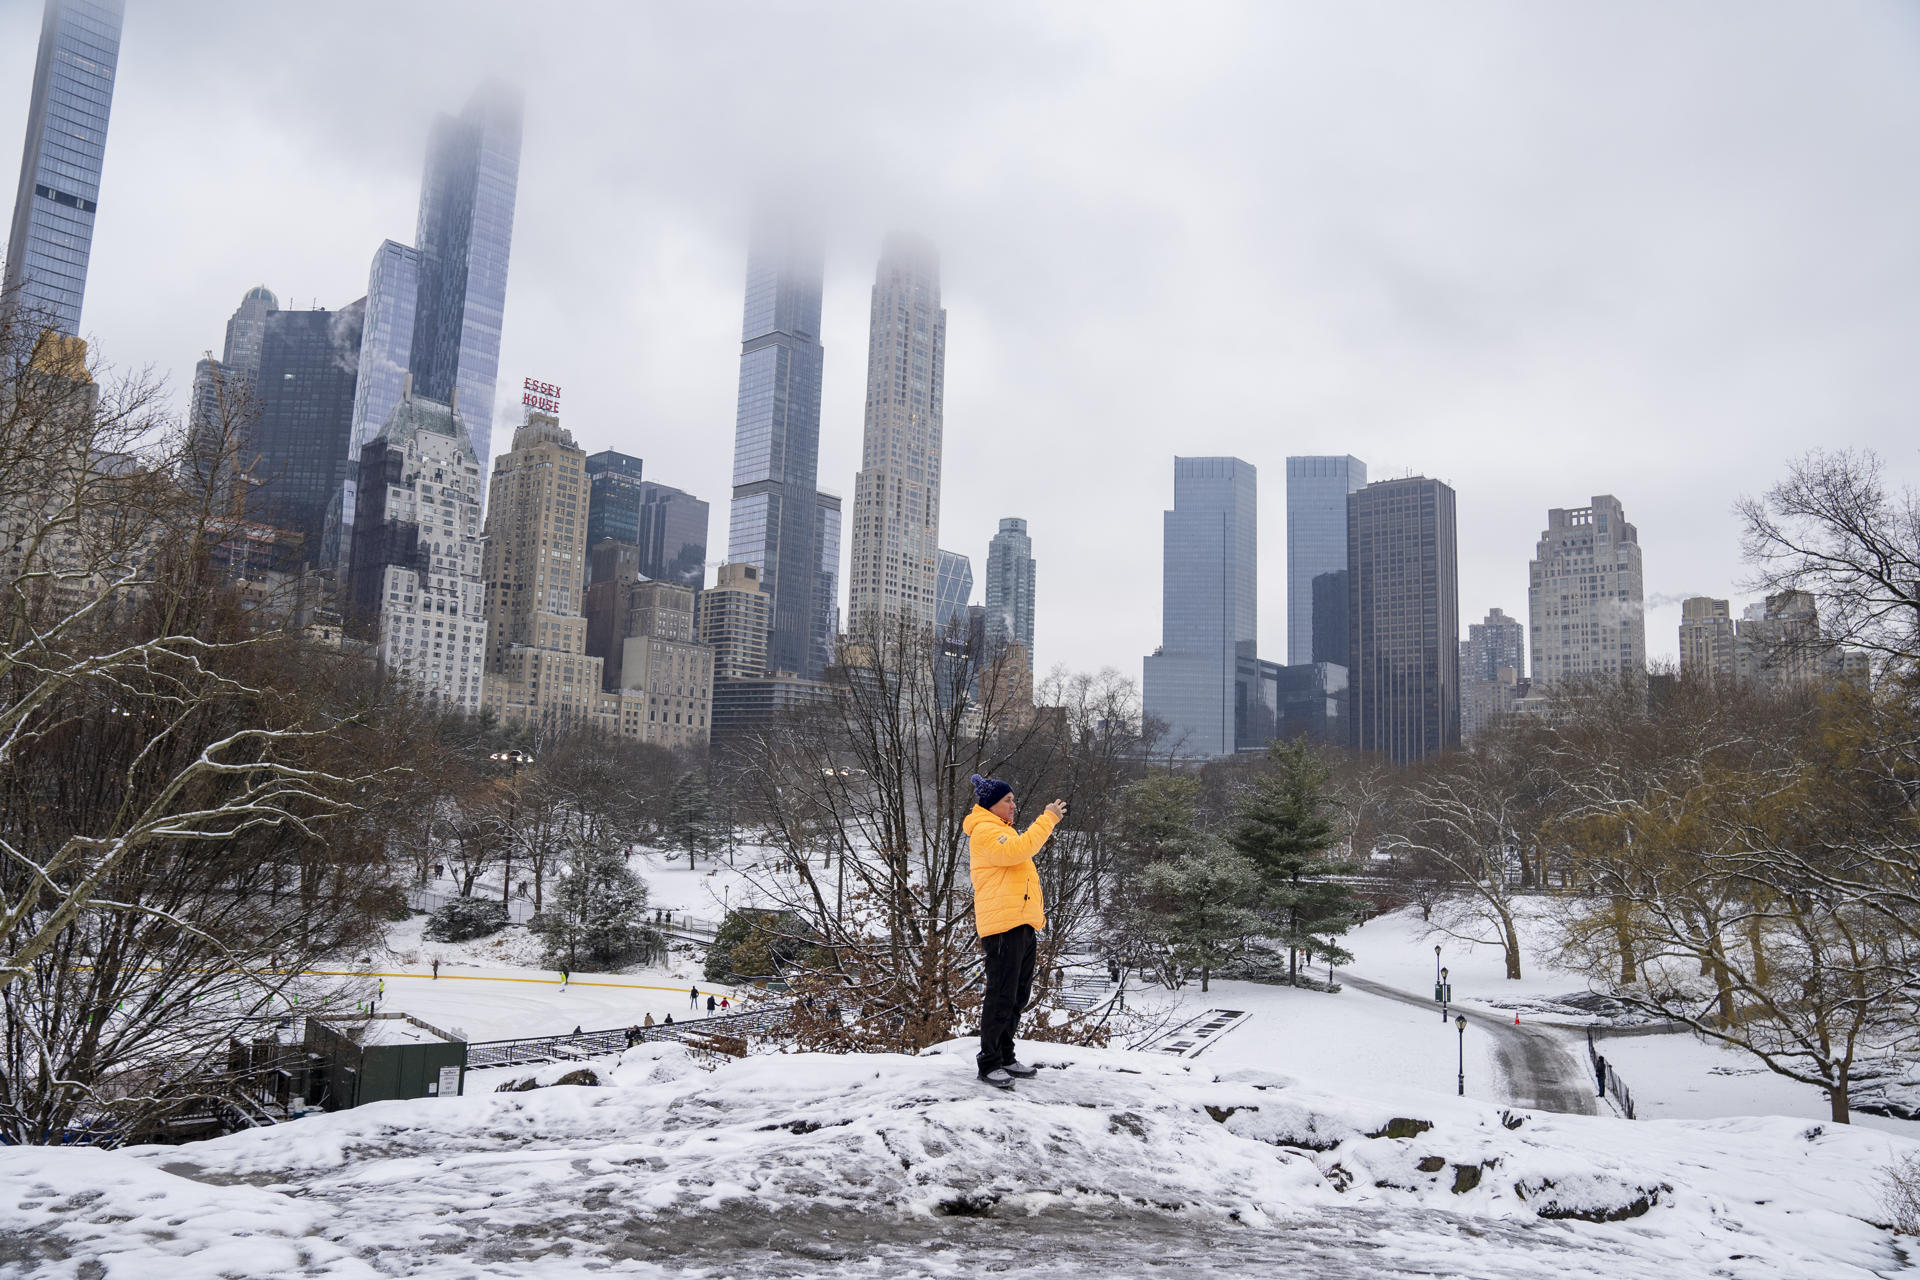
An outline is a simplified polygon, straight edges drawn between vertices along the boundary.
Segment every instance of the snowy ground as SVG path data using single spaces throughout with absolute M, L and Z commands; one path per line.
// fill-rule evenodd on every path
M 1630 1122 L 1508 1110 L 1382 1084 L 1354 1097 L 1267 1071 L 1109 1051 L 1031 1049 L 1042 1076 L 1007 1096 L 973 1080 L 970 1043 L 924 1056 L 754 1057 L 705 1074 L 675 1045 L 645 1045 L 599 1065 L 608 1084 L 383 1104 L 182 1148 L 0 1150 L 0 1274 L 121 1278 L 638 1275 L 765 1276 L 1151 1275 L 1582 1277 L 1635 1280 L 1706 1276 L 1863 1280 L 1910 1266 L 1877 1206 L 1878 1171 L 1915 1144 L 1871 1131 L 1776 1120 Z
M 1413 908 L 1375 918 L 1342 940 L 1356 958 L 1350 971 L 1419 995 L 1432 995 L 1435 942 L 1443 946 L 1441 962 L 1448 967 L 1456 1004 L 1510 1018 L 1518 1005 L 1524 1022 L 1599 1022 L 1599 1048 L 1632 1091 L 1639 1116 L 1646 1118 L 1703 1118 L 1774 1115 L 1824 1121 L 1831 1112 L 1824 1092 L 1766 1071 L 1752 1056 L 1707 1042 L 1689 1032 L 1607 1035 L 1603 1019 L 1584 1019 L 1569 1010 L 1564 998 L 1588 991 L 1585 976 L 1558 969 L 1542 961 L 1542 929 L 1530 904 L 1522 903 L 1523 980 L 1505 980 L 1503 954 L 1498 946 L 1478 945 L 1428 932 Z M 1853 1124 L 1920 1139 L 1920 1123 L 1854 1112 Z M 1563 1037 L 1584 1070 L 1586 1062 L 1583 1033 L 1573 1032 Z M 1534 1008 L 1553 1010 L 1536 1016 Z

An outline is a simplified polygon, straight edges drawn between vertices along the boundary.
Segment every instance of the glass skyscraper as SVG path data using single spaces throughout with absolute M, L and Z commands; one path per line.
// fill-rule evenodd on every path
M 1367 485 L 1366 464 L 1352 456 L 1295 456 L 1286 459 L 1288 664 L 1302 665 L 1318 661 L 1342 662 L 1346 659 L 1314 653 L 1316 626 L 1315 578 L 1347 569 L 1347 495 Z M 1332 633 L 1323 621 L 1319 628 L 1323 637 Z
M 1256 678 L 1257 472 L 1253 465 L 1233 457 L 1175 458 L 1175 507 L 1163 514 L 1163 645 L 1144 661 L 1144 708 L 1147 716 L 1160 722 L 1159 750 L 1193 758 L 1233 754 L 1240 736 L 1237 721 L 1250 701 L 1247 685 Z
M 728 552 L 729 563 L 754 565 L 771 606 L 768 669 L 816 679 L 822 669 L 816 645 L 815 581 L 819 560 L 816 543 L 819 428 L 823 351 L 819 339 L 823 266 L 819 246 L 790 219 L 763 209 L 753 227 L 747 265 Z
M 430 135 L 417 223 L 418 291 L 410 356 L 416 395 L 448 403 L 458 389 L 457 405 L 483 469 L 488 463 L 521 146 L 521 105 L 518 95 L 500 84 L 484 85 L 459 117 L 441 116 Z
M 841 539 L 842 504 L 839 495 L 820 490 L 816 495 L 815 539 L 818 550 L 818 565 L 815 578 L 812 645 L 818 670 L 823 671 L 837 661 L 836 647 L 840 629 L 840 619 L 837 589 Z
M 1035 564 L 1025 518 L 1008 517 L 1000 519 L 998 531 L 989 544 L 984 591 L 987 639 L 997 645 L 1018 644 L 1024 648 L 1027 671 L 1032 671 L 1035 600 Z
M 4 280 L 8 305 L 32 312 L 35 323 L 69 336 L 78 336 L 124 14 L 122 0 L 47 0 L 33 82 L 24 151 L 7 252 Z
M 252 519 L 304 535 L 309 559 L 315 557 L 331 502 L 344 481 L 354 398 L 355 363 L 361 343 L 364 303 L 359 301 L 341 310 L 275 311 L 266 314 L 259 357 L 257 416 L 244 434 L 248 488 L 247 508 Z
M 1349 646 L 1352 660 L 1349 672 L 1350 744 L 1358 751 L 1379 753 L 1399 764 L 1407 764 L 1460 743 L 1460 702 L 1457 542 L 1454 490 L 1442 482 L 1420 476 L 1370 484 L 1348 497 Z
M 704 586 L 710 516 L 709 503 L 672 486 L 649 481 L 640 485 L 641 501 L 637 514 L 640 573 L 649 578 L 671 582 L 698 590 Z
M 586 545 L 589 552 L 604 539 L 610 539 L 637 546 L 640 542 L 640 510 L 643 499 L 642 481 L 643 459 L 609 449 L 587 456 L 585 464 L 589 495 L 586 523 Z
M 957 626 L 963 637 L 973 588 L 973 579 L 970 558 L 941 548 L 938 552 L 935 625 L 941 638 L 948 637 Z

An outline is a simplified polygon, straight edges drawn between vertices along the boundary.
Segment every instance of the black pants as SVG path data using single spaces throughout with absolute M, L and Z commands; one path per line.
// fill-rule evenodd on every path
M 1028 923 L 1002 933 L 981 938 L 985 959 L 985 990 L 981 1019 L 981 1047 L 976 1059 L 981 1076 L 1015 1059 L 1014 1036 L 1020 1014 L 1030 999 L 1036 952 L 1036 930 Z

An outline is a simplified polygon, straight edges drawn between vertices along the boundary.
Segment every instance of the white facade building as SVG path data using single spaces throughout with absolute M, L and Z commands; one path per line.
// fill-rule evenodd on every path
M 1548 527 L 1542 534 L 1528 574 L 1532 679 L 1535 689 L 1568 679 L 1645 673 L 1646 655 L 1643 572 L 1636 528 L 1625 520 L 1621 502 L 1609 495 L 1598 495 L 1586 509 L 1550 509 Z

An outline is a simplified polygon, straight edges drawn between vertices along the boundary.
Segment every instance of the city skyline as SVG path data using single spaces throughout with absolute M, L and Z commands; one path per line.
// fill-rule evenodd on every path
M 1007 116 L 956 124 L 984 101 L 960 70 L 983 36 L 874 72 L 891 89 L 907 65 L 937 88 L 910 104 L 913 123 L 961 145 L 973 176 L 942 173 L 855 112 L 851 92 L 808 90 L 795 99 L 817 113 L 793 161 L 849 193 L 828 235 L 822 342 L 846 353 L 824 385 L 819 485 L 849 494 L 857 457 L 866 289 L 875 248 L 891 226 L 919 226 L 940 247 L 956 325 L 941 541 L 975 550 L 991 537 L 1010 483 L 1037 486 L 1028 514 L 1054 568 L 1036 666 L 1127 667 L 1153 643 L 1154 522 L 1167 456 L 1230 452 L 1274 474 L 1287 454 L 1353 452 L 1379 477 L 1419 470 L 1459 491 L 1462 599 L 1524 616 L 1525 561 L 1544 506 L 1579 493 L 1631 491 L 1647 556 L 1649 657 L 1672 660 L 1682 597 L 1748 595 L 1729 504 L 1774 482 L 1791 456 L 1829 441 L 1880 449 L 1895 483 L 1917 477 L 1900 410 L 1919 389 L 1907 358 L 1920 292 L 1895 247 L 1920 202 L 1909 177 L 1860 160 L 1909 128 L 1918 113 L 1910 48 L 1890 33 L 1895 9 L 1867 7 L 1819 25 L 1776 13 L 1739 25 L 1639 14 L 1608 28 L 1576 16 L 1407 18 L 1439 47 L 1504 50 L 1481 84 L 1460 86 L 1395 53 L 1392 91 L 1337 147 L 1294 129 L 1255 156 L 1224 114 L 1205 147 L 1206 181 L 1170 182 L 1179 160 L 1156 138 L 1091 122 L 1120 102 L 1157 112 L 1205 83 L 1242 95 L 1262 131 L 1353 69 L 1358 29 L 1336 17 L 1207 16 L 1169 33 L 1117 18 L 1102 30 L 1003 11 L 1000 38 L 1027 36 L 1035 58 L 1008 72 L 1022 86 L 1062 73 L 1073 107 L 1011 95 Z M 738 272 L 748 206 L 739 182 L 771 168 L 744 124 L 805 81 L 832 80 L 853 64 L 848 19 L 771 21 L 723 64 L 674 64 L 716 37 L 701 20 L 661 30 L 640 75 L 602 76 L 598 49 L 571 50 L 555 31 L 513 34 L 483 6 L 455 29 L 445 8 L 387 14 L 395 37 L 377 48 L 353 37 L 375 11 L 348 6 L 290 40 L 285 17 L 223 7 L 172 24 L 129 13 L 83 327 L 117 365 L 156 364 L 183 409 L 194 363 L 245 290 L 264 280 L 291 310 L 360 296 L 374 245 L 413 238 L 421 156 L 432 116 L 491 72 L 519 74 L 528 90 L 528 130 L 501 375 L 563 381 L 583 445 L 632 452 L 712 502 L 727 484 L 723 436 L 737 391 Z M 1392 119 L 1425 118 L 1479 138 L 1494 110 L 1513 126 L 1474 168 L 1412 166 Z M 0 137 L 23 137 L 39 12 L 0 14 Z M 255 93 L 238 115 L 227 96 L 265 48 L 283 49 L 281 74 L 383 89 L 332 94 L 324 111 Z M 1087 149 L 1090 168 L 1131 174 L 1125 192 L 1051 176 L 1007 199 L 1038 141 L 1064 131 Z M 1610 73 L 1623 48 L 1652 40 L 1687 56 L 1720 49 L 1710 86 L 1662 64 L 1628 96 Z M 1269 513 L 1261 629 L 1276 652 L 1284 614 L 1284 524 Z M 1086 57 L 1105 48 L 1134 57 L 1164 39 L 1191 57 L 1159 83 Z M 645 126 L 620 139 L 577 124 L 606 114 L 616 78 Z M 1314 175 L 1279 220 L 1243 225 L 1283 175 Z M 1518 449 L 1544 418 L 1569 442 L 1603 431 L 1616 447 L 1598 458 L 1558 443 Z M 925 44 L 932 21 L 918 16 L 873 37 L 889 50 Z M 408 50 L 443 39 L 457 56 L 422 69 Z M 1578 121 L 1601 121 L 1606 147 L 1568 147 Z M 1275 380 L 1249 352 L 1288 348 L 1288 377 Z M 1723 455 L 1714 423 L 1740 421 L 1743 448 Z M 1155 334 L 1150 368 L 1115 333 Z M 579 171 L 592 175 L 592 199 L 557 198 Z M 1427 191 L 1418 219 L 1399 216 L 1408 189 Z M 259 157 L 244 183 L 228 172 L 236 152 Z M 1791 108 L 1802 127 L 1782 132 L 1759 123 Z M 1221 261 L 1256 287 L 1225 291 Z M 224 146 L 195 148 L 218 120 Z M 1298 81 L 1269 87 L 1276 64 Z

